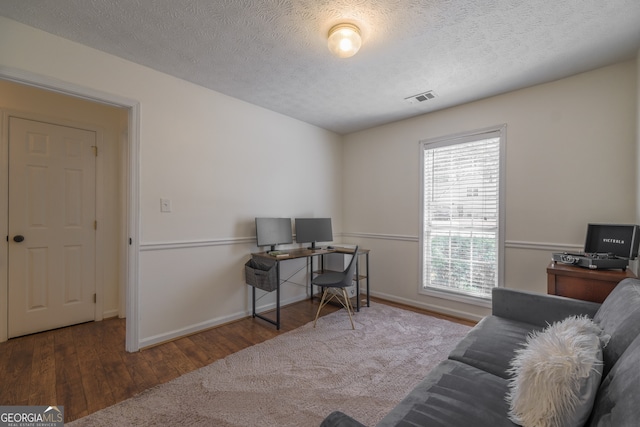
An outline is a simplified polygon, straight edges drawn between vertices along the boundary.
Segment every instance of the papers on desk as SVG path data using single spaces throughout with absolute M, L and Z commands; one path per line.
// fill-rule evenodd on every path
M 351 250 L 355 249 L 357 245 L 353 244 L 337 244 L 339 245 L 334 245 L 333 244 L 334 248 L 338 248 L 351 249 Z
M 285 257 L 289 256 L 289 253 L 282 251 L 272 251 L 268 252 L 269 255 L 277 257 Z

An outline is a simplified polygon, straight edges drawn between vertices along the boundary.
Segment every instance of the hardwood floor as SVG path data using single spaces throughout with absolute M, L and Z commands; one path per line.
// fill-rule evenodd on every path
M 92 322 L 12 339 L 0 344 L 0 405 L 64 405 L 65 423 L 74 420 L 124 400 L 154 386 L 161 384 L 241 350 L 269 339 L 305 324 L 314 318 L 318 302 L 306 300 L 285 307 L 281 310 L 282 326 L 279 332 L 273 326 L 259 319 L 247 318 L 132 353 L 125 352 L 125 319 L 110 319 L 99 322 Z M 397 304 L 376 300 L 376 301 L 427 314 L 431 313 Z M 329 305 L 323 309 L 323 316 L 340 308 Z M 437 316 L 473 325 L 473 322 L 462 321 L 444 316 Z

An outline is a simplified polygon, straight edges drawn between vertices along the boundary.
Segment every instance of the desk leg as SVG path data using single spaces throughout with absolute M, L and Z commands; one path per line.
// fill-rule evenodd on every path
M 253 286 L 251 286 L 252 292 L 252 317 L 255 318 L 256 316 L 256 288 Z
M 280 330 L 280 323 L 281 325 L 280 318 L 280 266 L 280 262 L 276 262 L 277 276 L 277 286 L 276 293 L 277 291 L 276 297 L 277 301 L 276 302 L 276 326 L 277 330 Z
M 312 282 L 313 278 L 313 257 L 311 256 L 307 258 L 307 264 L 311 266 L 310 267 L 308 278 L 309 285 L 310 289 L 310 300 L 313 300 L 314 296 L 313 291 L 313 286 Z
M 356 259 L 356 277 L 355 275 L 356 281 L 356 311 L 359 312 L 360 310 L 361 303 L 360 298 L 360 290 L 359 281 L 360 283 L 359 274 L 359 264 L 358 259 Z M 358 254 L 354 252 L 353 256 L 357 258 L 358 257 Z
M 370 297 L 369 276 L 369 254 L 367 251 L 366 256 L 366 295 L 367 307 L 370 307 Z
M 256 292 L 255 287 L 252 286 L 252 317 L 256 317 L 261 319 L 276 326 L 277 330 L 280 330 L 281 321 L 280 310 L 280 264 L 277 260 L 276 265 L 277 280 L 276 295 L 276 321 L 274 321 L 269 318 L 262 315 L 263 314 L 256 313 Z

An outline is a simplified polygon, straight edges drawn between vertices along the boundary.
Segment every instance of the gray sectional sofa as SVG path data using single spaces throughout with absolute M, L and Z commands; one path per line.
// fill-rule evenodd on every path
M 624 279 L 601 305 L 569 298 L 497 288 L 493 290 L 492 313 L 477 324 L 450 354 L 448 359 L 442 362 L 389 413 L 378 423 L 377 427 L 399 426 L 403 427 L 428 426 L 485 426 L 489 427 L 516 426 L 509 418 L 509 405 L 505 397 L 509 391 L 510 365 L 518 349 L 523 348 L 531 331 L 543 331 L 547 326 L 571 316 L 586 315 L 610 337 L 607 344 L 601 348 L 601 372 L 593 392 L 595 396 L 586 410 L 587 426 L 608 426 L 619 427 L 640 425 L 640 279 Z M 320 427 L 364 427 L 361 423 L 338 410 L 328 415 Z

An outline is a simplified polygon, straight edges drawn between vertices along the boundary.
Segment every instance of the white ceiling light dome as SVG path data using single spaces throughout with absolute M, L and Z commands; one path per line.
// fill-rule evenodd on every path
M 347 58 L 356 54 L 361 46 L 362 42 L 360 30 L 356 25 L 348 23 L 342 23 L 334 26 L 329 30 L 328 39 L 328 49 L 336 56 L 342 58 Z

